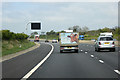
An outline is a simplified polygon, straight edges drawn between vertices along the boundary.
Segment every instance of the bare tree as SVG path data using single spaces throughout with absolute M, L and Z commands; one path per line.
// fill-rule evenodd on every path
M 75 32 L 79 32 L 79 26 L 77 25 L 75 26 L 73 26 L 73 31 Z
M 69 27 L 68 30 L 73 30 L 73 27 Z
M 86 26 L 85 26 L 81 28 L 80 26 L 76 25 L 77 26 L 69 27 L 68 30 L 73 30 L 75 32 L 86 32 L 90 29 Z
M 86 32 L 90 29 L 86 26 L 82 27 L 82 32 Z
M 79 31 L 77 32 L 82 32 L 82 29 L 83 28 L 79 27 Z

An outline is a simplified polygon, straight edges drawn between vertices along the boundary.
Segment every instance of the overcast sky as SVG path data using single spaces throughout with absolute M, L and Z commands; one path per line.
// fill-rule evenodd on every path
M 75 25 L 79 25 L 81 27 L 87 26 L 91 30 L 107 27 L 111 28 L 118 25 L 118 3 L 116 2 L 49 2 L 51 3 L 47 2 L 4 2 L 2 5 L 2 29 L 8 29 L 14 32 L 25 32 L 25 28 L 28 22 L 31 21 L 41 21 L 42 25 L 42 30 L 40 31 L 48 31 L 53 30 L 58 31 L 65 30 Z M 30 25 L 27 26 L 30 27 Z

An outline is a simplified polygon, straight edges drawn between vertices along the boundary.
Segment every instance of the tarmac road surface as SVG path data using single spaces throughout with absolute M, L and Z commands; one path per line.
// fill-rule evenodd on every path
M 117 48 L 116 52 L 111 52 L 107 51 L 97 52 L 94 51 L 94 45 L 90 44 L 80 44 L 79 47 L 79 53 L 69 53 L 71 52 L 64 53 L 60 53 L 59 50 L 59 44 L 57 43 L 53 43 L 53 44 L 55 48 L 52 54 L 48 60 L 40 67 L 38 68 L 36 72 L 35 72 L 29 77 L 32 78 L 118 78 L 118 73 L 117 73 L 113 70 L 118 70 L 118 50 Z
M 29 77 L 29 79 L 36 78 L 118 78 L 119 74 L 118 63 L 118 57 L 119 51 L 117 46 L 116 48 L 116 52 L 111 52 L 107 51 L 97 52 L 94 51 L 94 45 L 92 44 L 87 44 L 81 43 L 79 46 L 79 53 L 70 52 L 60 53 L 59 48 L 59 44 L 57 43 L 49 43 L 52 44 L 54 47 L 54 49 L 52 53 L 48 59 Z M 46 44 L 44 43 L 45 42 L 41 43 L 40 47 L 34 50 L 22 55 L 16 57 L 6 61 L 2 62 L 2 73 L 3 78 L 22 78 L 32 69 L 48 54 L 52 48 L 50 45 Z

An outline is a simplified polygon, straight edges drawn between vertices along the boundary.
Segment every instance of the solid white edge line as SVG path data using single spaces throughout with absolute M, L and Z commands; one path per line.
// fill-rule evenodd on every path
M 104 61 L 103 60 L 99 60 L 100 63 L 104 63 Z
M 116 70 L 114 70 L 114 71 L 120 75 L 120 71 Z
M 52 47 L 52 48 L 48 55 L 39 63 L 30 71 L 20 80 L 25 80 L 25 79 L 30 77 L 41 65 L 45 62 L 52 53 L 54 49 L 53 45 L 50 44 L 49 45 L 53 46 Z M 49 43 L 45 43 L 47 44 Z

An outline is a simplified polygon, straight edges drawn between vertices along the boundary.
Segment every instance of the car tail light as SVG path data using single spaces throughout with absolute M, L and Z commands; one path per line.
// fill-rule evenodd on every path
M 77 49 L 78 49 L 78 47 L 74 47 Z
M 61 50 L 65 48 L 63 47 L 60 48 Z
M 99 45 L 101 45 L 101 42 L 99 42 Z
M 114 45 L 114 41 L 112 44 Z

